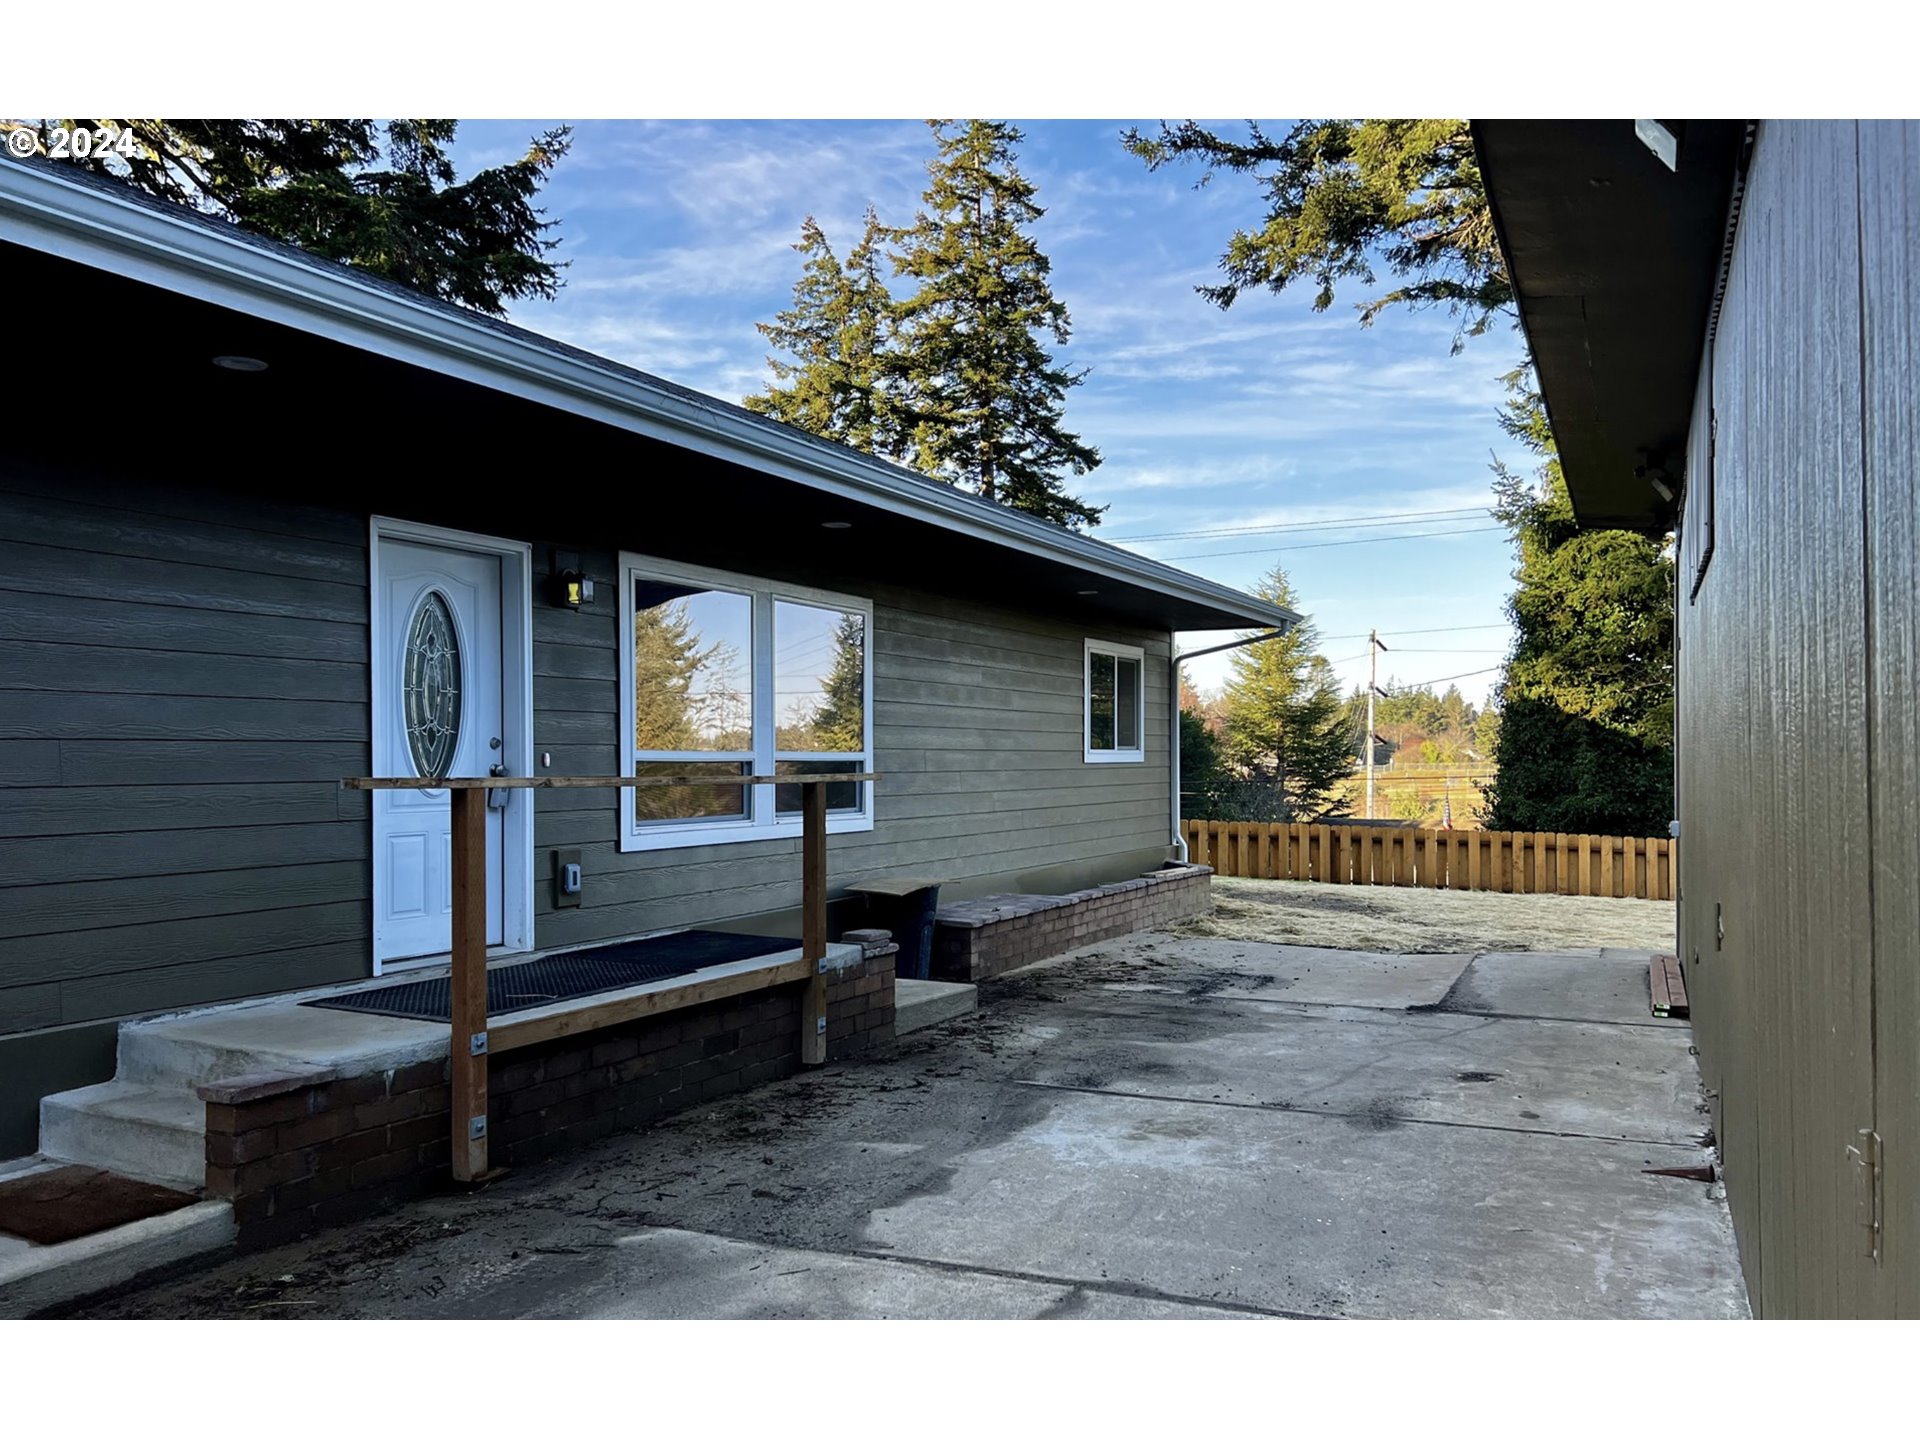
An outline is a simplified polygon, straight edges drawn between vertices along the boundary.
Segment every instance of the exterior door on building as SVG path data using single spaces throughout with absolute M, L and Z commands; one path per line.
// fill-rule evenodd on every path
M 376 776 L 477 776 L 515 773 L 511 760 L 525 748 L 509 702 L 508 595 L 518 588 L 519 569 L 503 555 L 376 534 L 372 762 Z M 451 807 L 447 789 L 374 791 L 372 799 L 373 827 L 374 955 L 377 968 L 386 962 L 445 954 L 451 947 Z M 496 947 L 513 938 L 510 847 L 522 828 L 507 823 L 510 806 L 530 803 L 527 793 L 501 790 L 487 812 L 487 942 Z

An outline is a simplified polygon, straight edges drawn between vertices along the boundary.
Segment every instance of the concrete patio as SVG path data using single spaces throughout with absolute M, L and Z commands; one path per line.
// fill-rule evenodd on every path
M 1648 1016 L 1645 954 L 1597 949 L 1557 954 L 1384 955 L 1148 934 L 1092 946 L 996 982 L 978 1012 L 906 1037 L 887 1058 L 808 1074 L 509 1176 L 475 1195 L 436 1197 L 372 1221 L 90 1305 L 85 1315 L 303 1317 L 835 1317 L 851 1316 L 1738 1317 L 1747 1313 L 1727 1212 L 1715 1186 L 1642 1172 L 1705 1163 L 1703 1106 L 1686 1024 Z

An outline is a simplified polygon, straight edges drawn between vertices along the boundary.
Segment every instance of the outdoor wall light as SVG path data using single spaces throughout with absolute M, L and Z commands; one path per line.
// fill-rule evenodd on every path
M 210 362 L 216 367 L 235 372 L 252 373 L 262 372 L 269 368 L 268 362 L 254 357 L 241 355 L 215 355 Z
M 594 600 L 594 582 L 590 577 L 579 571 L 569 570 L 560 573 L 554 577 L 554 600 L 556 604 L 576 610 Z

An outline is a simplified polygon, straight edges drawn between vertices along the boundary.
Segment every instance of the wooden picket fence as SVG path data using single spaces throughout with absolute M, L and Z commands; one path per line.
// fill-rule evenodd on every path
M 1187 820 L 1182 825 L 1192 861 L 1209 865 L 1221 876 L 1523 893 L 1548 893 L 1669 900 L 1674 897 L 1675 841 L 1655 838 L 1345 825 L 1253 823 Z

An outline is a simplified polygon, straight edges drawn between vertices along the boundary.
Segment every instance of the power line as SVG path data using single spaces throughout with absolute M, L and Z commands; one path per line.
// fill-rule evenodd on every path
M 1387 543 L 1392 541 L 1415 540 L 1481 533 L 1507 529 L 1504 524 L 1447 531 L 1377 537 L 1365 537 L 1361 539 L 1315 543 L 1305 545 L 1270 547 L 1228 552 L 1198 552 L 1153 558 L 1164 561 L 1228 558 L 1247 555 L 1275 554 L 1314 548 L 1328 548 L 1373 543 Z
M 1495 624 L 1435 627 L 1421 629 L 1399 630 L 1391 633 L 1399 635 L 1446 634 L 1495 629 L 1506 629 L 1510 627 L 1506 621 Z M 1355 632 L 1350 634 L 1318 637 L 1327 641 L 1366 638 L 1370 632 Z
M 1152 541 L 1226 535 L 1269 533 L 1298 530 L 1336 529 L 1401 524 L 1447 516 L 1471 516 L 1489 513 L 1486 506 L 1469 506 L 1450 509 L 1409 512 L 1379 512 L 1374 514 L 1321 520 L 1221 526 L 1177 532 L 1156 532 L 1143 534 L 1105 535 L 1098 537 L 1110 541 Z
M 1423 680 L 1418 682 L 1399 682 L 1398 688 L 1402 690 L 1419 690 L 1444 682 L 1498 671 L 1505 668 L 1499 664 L 1477 670 Z

